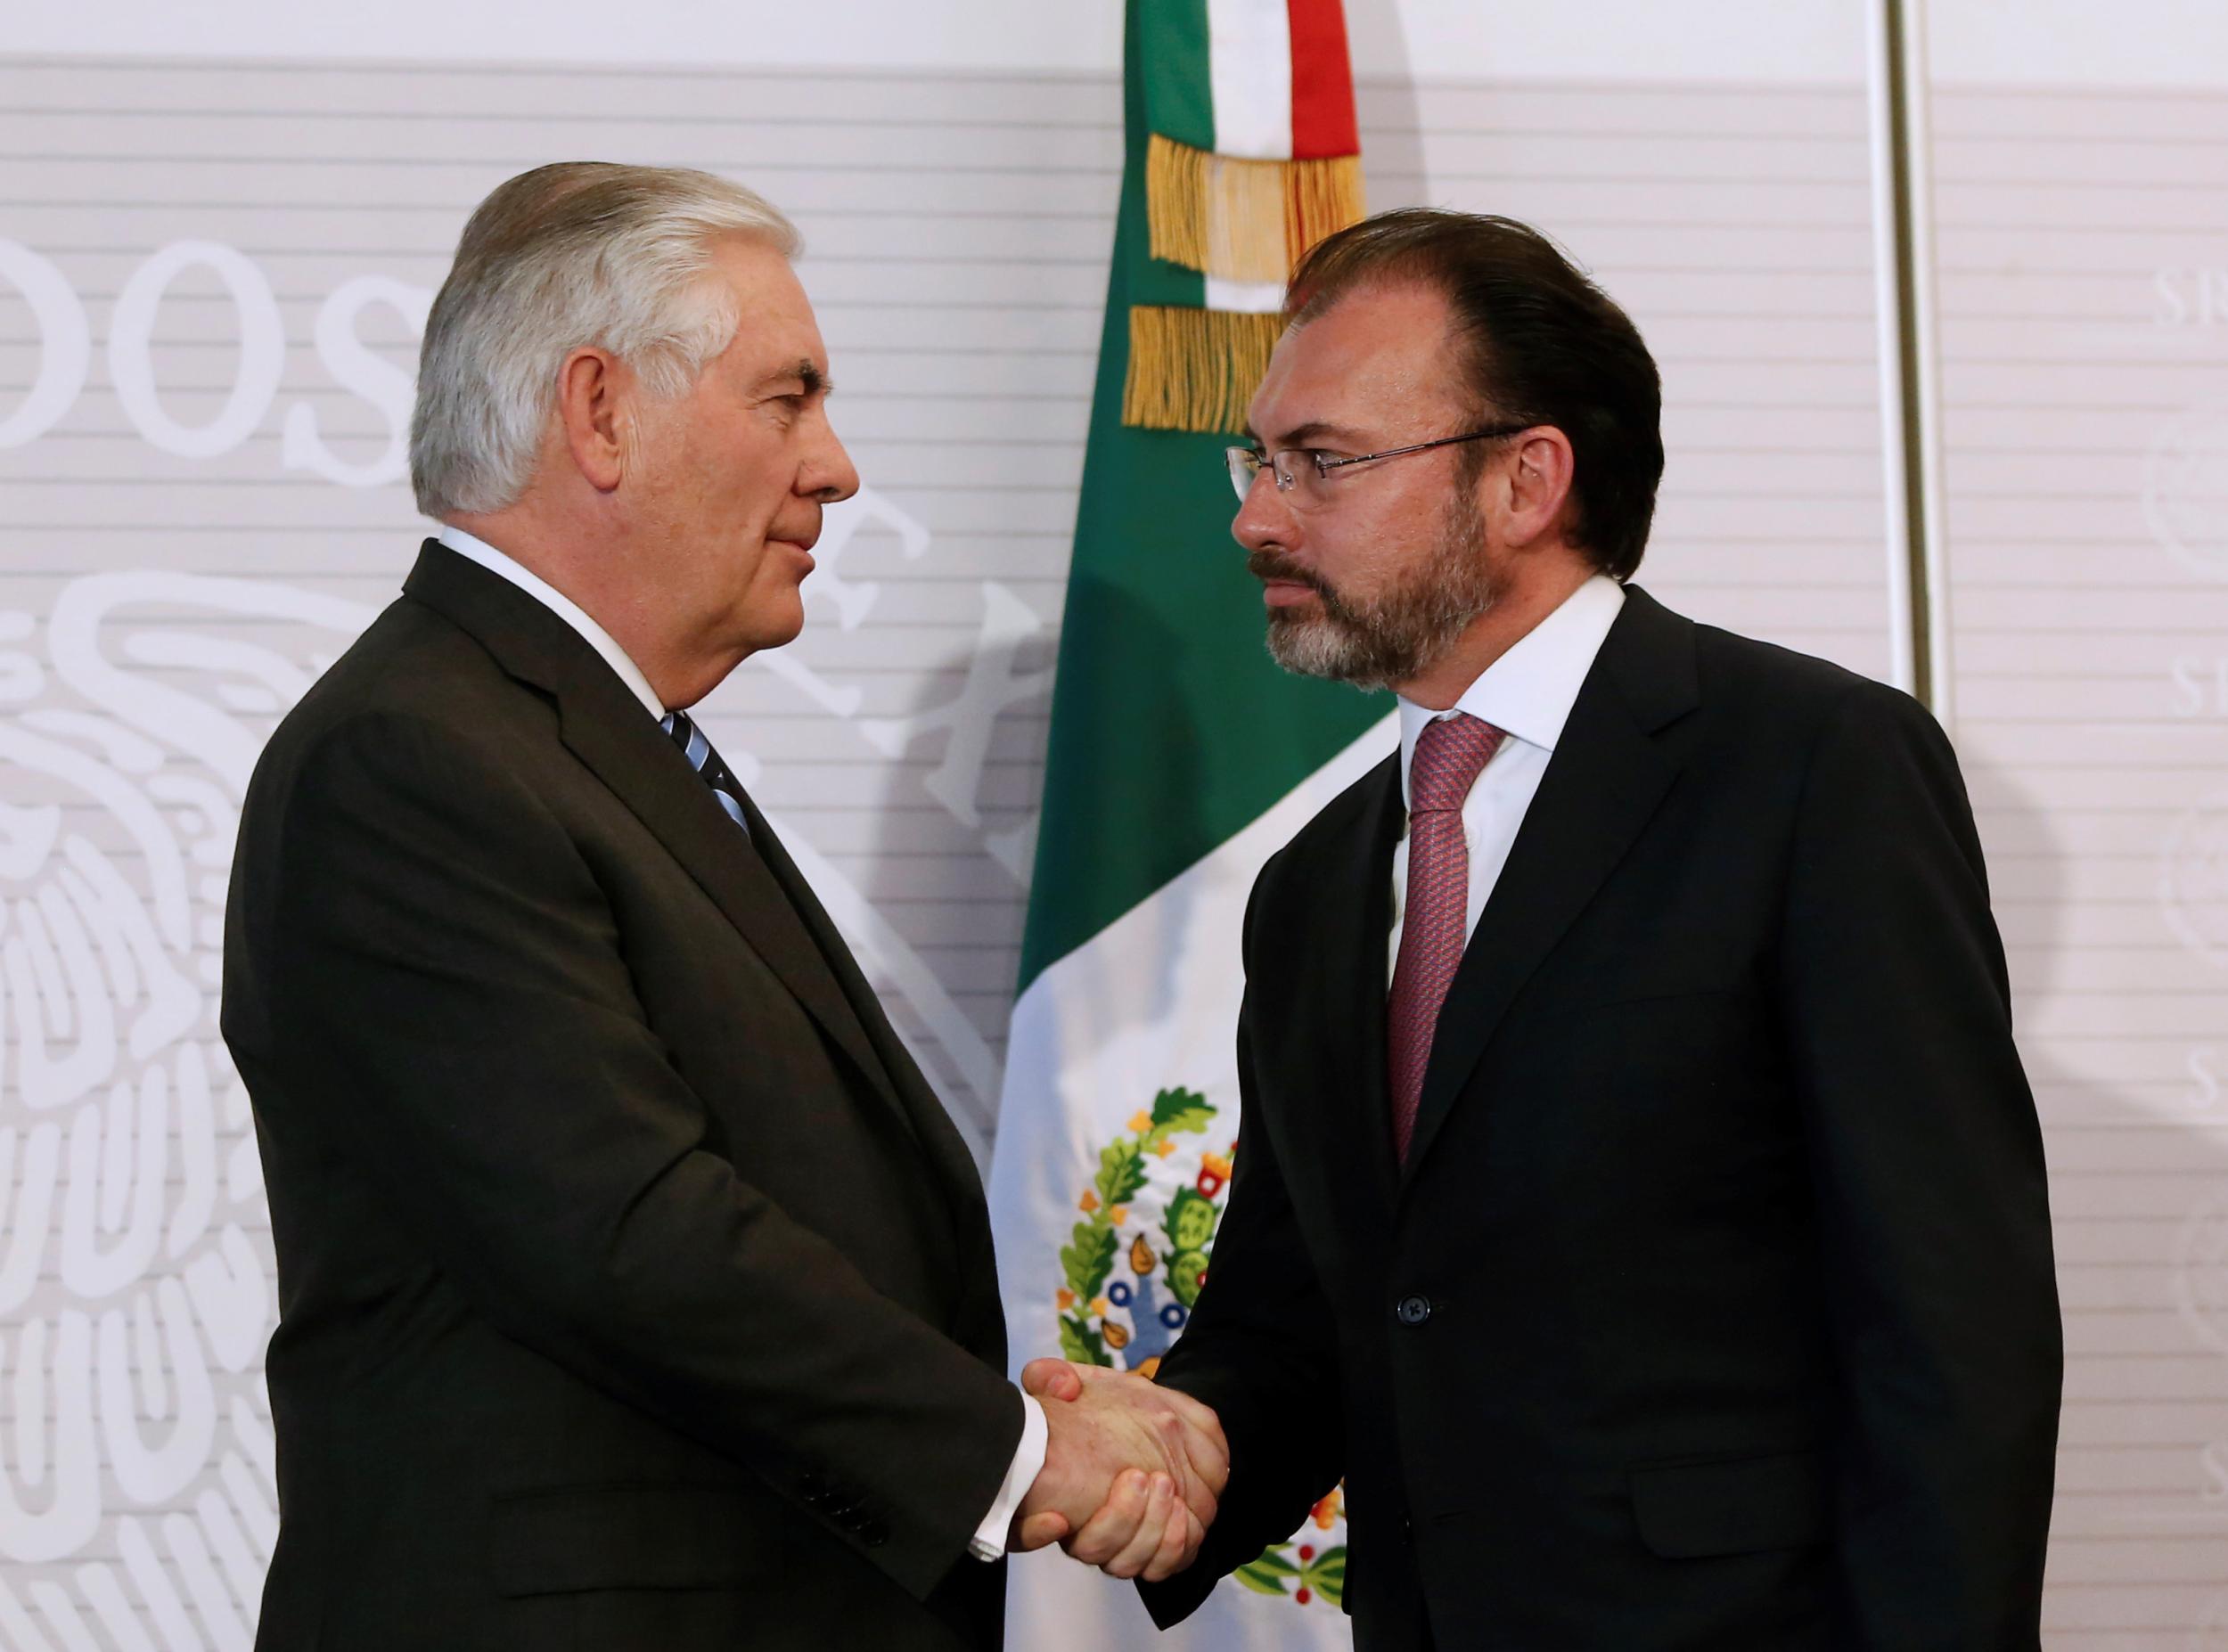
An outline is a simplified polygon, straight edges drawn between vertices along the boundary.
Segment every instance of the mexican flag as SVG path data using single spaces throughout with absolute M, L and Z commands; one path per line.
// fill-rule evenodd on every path
M 1241 1134 L 1234 1056 L 1242 913 L 1257 868 L 1315 813 L 1397 744 L 1388 699 L 1284 675 L 1266 655 L 1262 597 L 1229 530 L 1237 506 L 1223 458 L 1274 346 L 1285 277 L 1304 249 L 1363 211 L 1351 78 L 1339 0 L 1127 0 L 1126 164 L 1092 424 L 1057 669 L 1044 806 L 989 1190 L 1015 1367 L 1044 1352 L 1118 1368 L 1150 1370 L 1180 1333 L 1207 1268 Z M 1346 1646 L 1343 1500 L 1333 1493 L 1289 1541 L 1265 1552 L 1161 1645 L 1227 1652 Z M 1134 1591 L 1052 1550 L 1015 1561 L 1009 1644 L 1108 1652 L 1155 1636 Z

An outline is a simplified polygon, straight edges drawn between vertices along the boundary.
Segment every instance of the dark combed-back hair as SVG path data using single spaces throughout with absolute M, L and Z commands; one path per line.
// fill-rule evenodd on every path
M 1565 533 L 1605 573 L 1624 581 L 1642 560 L 1663 465 L 1660 380 L 1655 363 L 1629 317 L 1544 234 L 1509 218 L 1419 207 L 1380 213 L 1334 233 L 1310 250 L 1293 274 L 1284 307 L 1288 322 L 1301 325 L 1358 288 L 1392 282 L 1423 282 L 1448 299 L 1464 354 L 1460 364 L 1480 421 L 1552 425 L 1566 434 L 1574 454 L 1574 475 Z

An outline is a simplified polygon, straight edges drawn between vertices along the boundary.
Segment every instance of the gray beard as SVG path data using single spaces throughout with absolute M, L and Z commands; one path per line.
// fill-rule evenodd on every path
M 1454 495 L 1432 553 L 1388 590 L 1365 601 L 1349 600 L 1322 583 L 1315 583 L 1320 613 L 1271 610 L 1266 642 L 1272 658 L 1286 671 L 1375 690 L 1414 680 L 1441 661 L 1468 626 L 1490 609 L 1502 589 L 1486 557 L 1484 523 L 1466 490 Z

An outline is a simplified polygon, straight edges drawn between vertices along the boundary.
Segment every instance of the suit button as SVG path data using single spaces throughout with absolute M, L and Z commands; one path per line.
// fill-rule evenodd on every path
M 1421 1295 L 1413 1295 L 1402 1298 L 1395 1306 L 1396 1316 L 1402 1324 L 1416 1327 L 1425 1322 L 1432 1315 L 1433 1306 L 1429 1298 Z

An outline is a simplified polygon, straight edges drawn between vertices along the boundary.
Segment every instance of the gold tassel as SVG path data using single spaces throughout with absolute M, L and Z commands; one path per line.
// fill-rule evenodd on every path
M 1280 315 L 1138 306 L 1129 311 L 1129 350 L 1122 418 L 1125 425 L 1156 429 L 1242 433 L 1249 402 L 1263 377 L 1284 323 Z
M 1283 282 L 1315 242 L 1364 216 L 1364 191 L 1359 156 L 1291 161 L 1224 157 L 1154 135 L 1149 140 L 1146 170 L 1146 206 L 1151 255 L 1224 279 L 1249 282 Z
M 1358 155 L 1293 163 L 1287 198 L 1286 235 L 1291 268 L 1296 267 L 1303 257 L 1323 239 L 1360 220 L 1366 213 L 1364 181 Z
M 1156 134 L 1150 136 L 1146 166 L 1146 209 L 1151 257 L 1202 270 L 1206 256 L 1206 151 L 1175 143 Z

